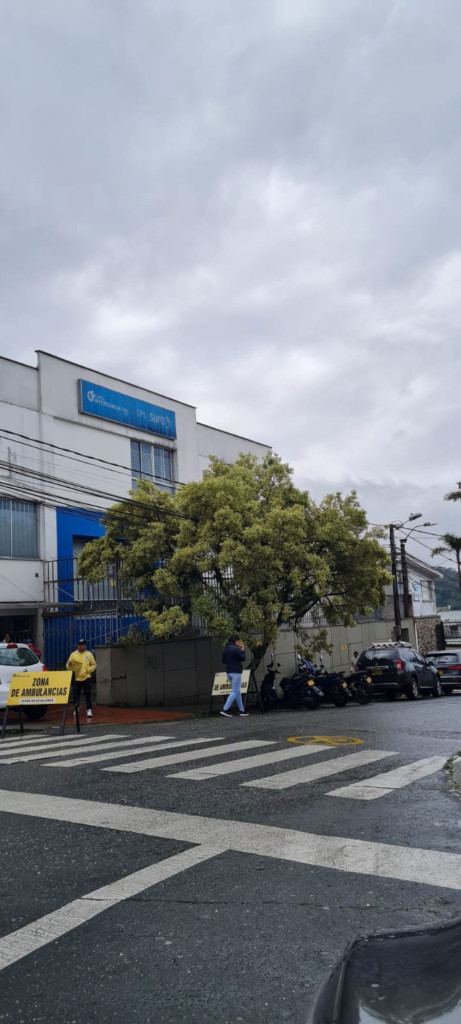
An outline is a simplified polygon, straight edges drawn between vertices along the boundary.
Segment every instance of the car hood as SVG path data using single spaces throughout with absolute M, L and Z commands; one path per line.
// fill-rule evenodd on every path
M 342 958 L 319 993 L 309 1020 L 310 1024 L 404 1024 L 410 1021 L 415 1024 L 458 1024 L 461 1019 L 461 974 L 459 969 L 461 950 L 461 919 L 453 923 L 435 928 L 379 935 L 355 940 L 346 950 Z

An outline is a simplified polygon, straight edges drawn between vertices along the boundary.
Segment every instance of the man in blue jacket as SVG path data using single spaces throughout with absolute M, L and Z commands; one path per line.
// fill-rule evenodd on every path
M 245 717 L 249 714 L 244 710 L 241 694 L 241 684 L 243 665 L 245 658 L 245 651 L 243 643 L 239 640 L 237 636 L 233 634 L 230 638 L 222 653 L 222 661 L 226 668 L 227 677 L 231 684 L 232 689 L 224 705 L 223 709 L 220 713 L 226 717 L 233 717 L 229 710 L 234 702 L 236 702 L 241 716 Z

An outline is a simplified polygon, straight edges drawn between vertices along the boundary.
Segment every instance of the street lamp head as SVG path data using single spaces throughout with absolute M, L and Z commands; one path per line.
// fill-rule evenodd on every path
M 409 518 L 408 518 L 407 522 L 410 522 L 420 518 L 422 518 L 422 513 L 417 513 L 415 514 L 410 514 Z

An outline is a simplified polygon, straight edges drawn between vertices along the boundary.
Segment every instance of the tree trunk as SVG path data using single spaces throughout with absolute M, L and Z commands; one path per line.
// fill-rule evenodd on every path
M 460 594 L 461 596 L 461 553 L 458 549 L 456 552 L 457 567 L 458 573 L 458 586 Z
M 248 667 L 252 672 L 256 672 L 257 669 L 264 658 L 267 651 L 269 644 L 259 646 L 254 654 L 253 652 L 251 663 Z

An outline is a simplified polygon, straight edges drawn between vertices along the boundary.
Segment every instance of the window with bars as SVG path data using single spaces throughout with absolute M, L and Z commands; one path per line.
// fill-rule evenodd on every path
M 0 498 L 0 557 L 27 558 L 38 558 L 37 506 L 32 503 Z
M 131 441 L 131 465 L 133 488 L 139 479 L 149 479 L 157 486 L 174 494 L 173 475 L 173 453 L 169 449 L 143 442 Z

